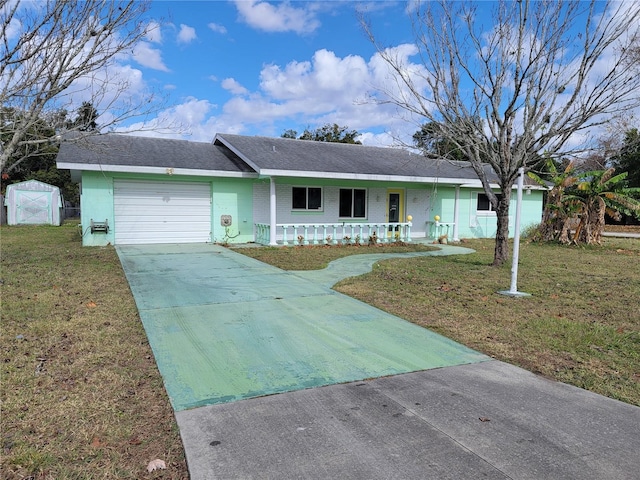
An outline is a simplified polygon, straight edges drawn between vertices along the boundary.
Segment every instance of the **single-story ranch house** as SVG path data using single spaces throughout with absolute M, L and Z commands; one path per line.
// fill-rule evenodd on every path
M 475 173 L 467 162 L 437 161 L 400 149 L 278 138 L 217 134 L 211 143 L 110 134 L 91 136 L 81 143 L 63 141 L 57 159 L 57 168 L 71 170 L 81 187 L 81 225 L 84 245 L 203 242 L 281 244 L 303 244 L 368 242 L 372 238 L 379 242 L 448 236 L 449 240 L 474 237 L 494 237 L 496 229 L 496 217 Z M 543 207 L 543 189 L 528 184 L 523 195 L 521 224 L 523 228 L 540 221 Z M 514 225 L 516 195 L 514 191 L 510 226 Z

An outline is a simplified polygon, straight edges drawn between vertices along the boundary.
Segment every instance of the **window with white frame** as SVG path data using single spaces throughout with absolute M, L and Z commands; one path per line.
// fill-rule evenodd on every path
M 492 205 L 488 197 L 485 193 L 477 193 L 477 206 L 476 210 L 478 215 L 495 215 L 495 210 Z M 501 196 L 500 194 L 496 194 L 496 195 L 500 201 Z
M 322 187 L 292 187 L 292 210 L 312 210 L 317 211 L 322 210 Z
M 366 189 L 340 189 L 339 194 L 339 218 L 366 218 Z

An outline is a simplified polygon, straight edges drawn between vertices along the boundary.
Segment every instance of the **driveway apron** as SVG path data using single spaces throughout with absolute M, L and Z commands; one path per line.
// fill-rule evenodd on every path
M 450 366 L 487 361 L 488 357 L 425 329 L 329 289 L 338 278 L 363 272 L 377 259 L 347 260 L 359 264 L 317 273 L 287 272 L 216 245 L 198 244 L 194 245 L 164 245 L 118 246 L 117 250 L 173 407 L 177 411 L 284 392 Z

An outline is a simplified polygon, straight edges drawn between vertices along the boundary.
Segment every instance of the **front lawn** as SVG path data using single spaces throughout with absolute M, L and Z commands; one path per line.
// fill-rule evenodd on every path
M 2 354 L 2 378 L 0 430 L 2 437 L 2 479 L 189 478 L 182 446 L 172 411 L 114 247 L 82 247 L 75 223 L 58 227 L 0 227 L 1 255 L 2 328 L 0 334 Z M 397 259 L 378 262 L 371 273 L 342 281 L 336 289 L 445 335 L 478 350 L 544 375 L 637 405 L 640 399 L 640 240 L 605 239 L 605 247 L 578 248 L 553 245 L 522 244 L 519 290 L 534 294 L 529 298 L 513 299 L 495 293 L 509 288 L 510 266 L 490 268 L 493 244 L 485 239 L 464 243 L 478 252 L 470 255 Z M 426 248 L 413 245 L 396 247 L 245 248 L 235 250 L 292 270 L 319 268 L 341 255 Z M 164 460 L 169 468 L 148 474 L 146 464 L 157 458 Z
M 476 249 L 476 254 L 445 257 L 421 257 L 389 260 L 377 263 L 371 273 L 341 281 L 335 288 L 339 291 L 430 329 L 496 358 L 526 368 L 530 371 L 640 406 L 640 239 L 605 238 L 604 247 L 584 247 L 523 243 L 521 247 L 518 290 L 533 294 L 527 298 L 511 298 L 495 293 L 510 288 L 510 264 L 500 268 L 490 267 L 493 251 L 493 240 L 471 240 L 461 245 Z M 324 265 L 328 248 L 294 248 L 236 250 L 282 268 L 298 270 L 304 265 Z M 336 252 L 346 252 L 350 248 L 335 248 Z M 362 247 L 360 253 L 369 253 L 368 247 Z M 375 254 L 385 249 L 376 248 Z
M 188 479 L 188 474 L 182 445 L 171 408 L 119 260 L 113 247 L 82 248 L 76 224 L 70 223 L 61 227 L 45 226 L 0 227 L 1 251 L 2 328 L 0 334 L 2 357 L 1 427 L 2 443 L 1 478 L 6 479 L 132 479 L 149 478 Z M 149 474 L 146 469 L 149 461 L 163 459 L 169 468 Z

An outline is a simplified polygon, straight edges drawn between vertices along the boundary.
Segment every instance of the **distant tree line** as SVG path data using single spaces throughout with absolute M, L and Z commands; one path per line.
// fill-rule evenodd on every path
M 360 141 L 355 139 L 361 135 L 355 130 L 350 130 L 345 126 L 342 127 L 334 123 L 335 124 L 327 124 L 314 130 L 306 129 L 299 136 L 297 131 L 290 129 L 285 131 L 281 136 L 283 138 L 337 143 L 356 144 L 361 145 Z

